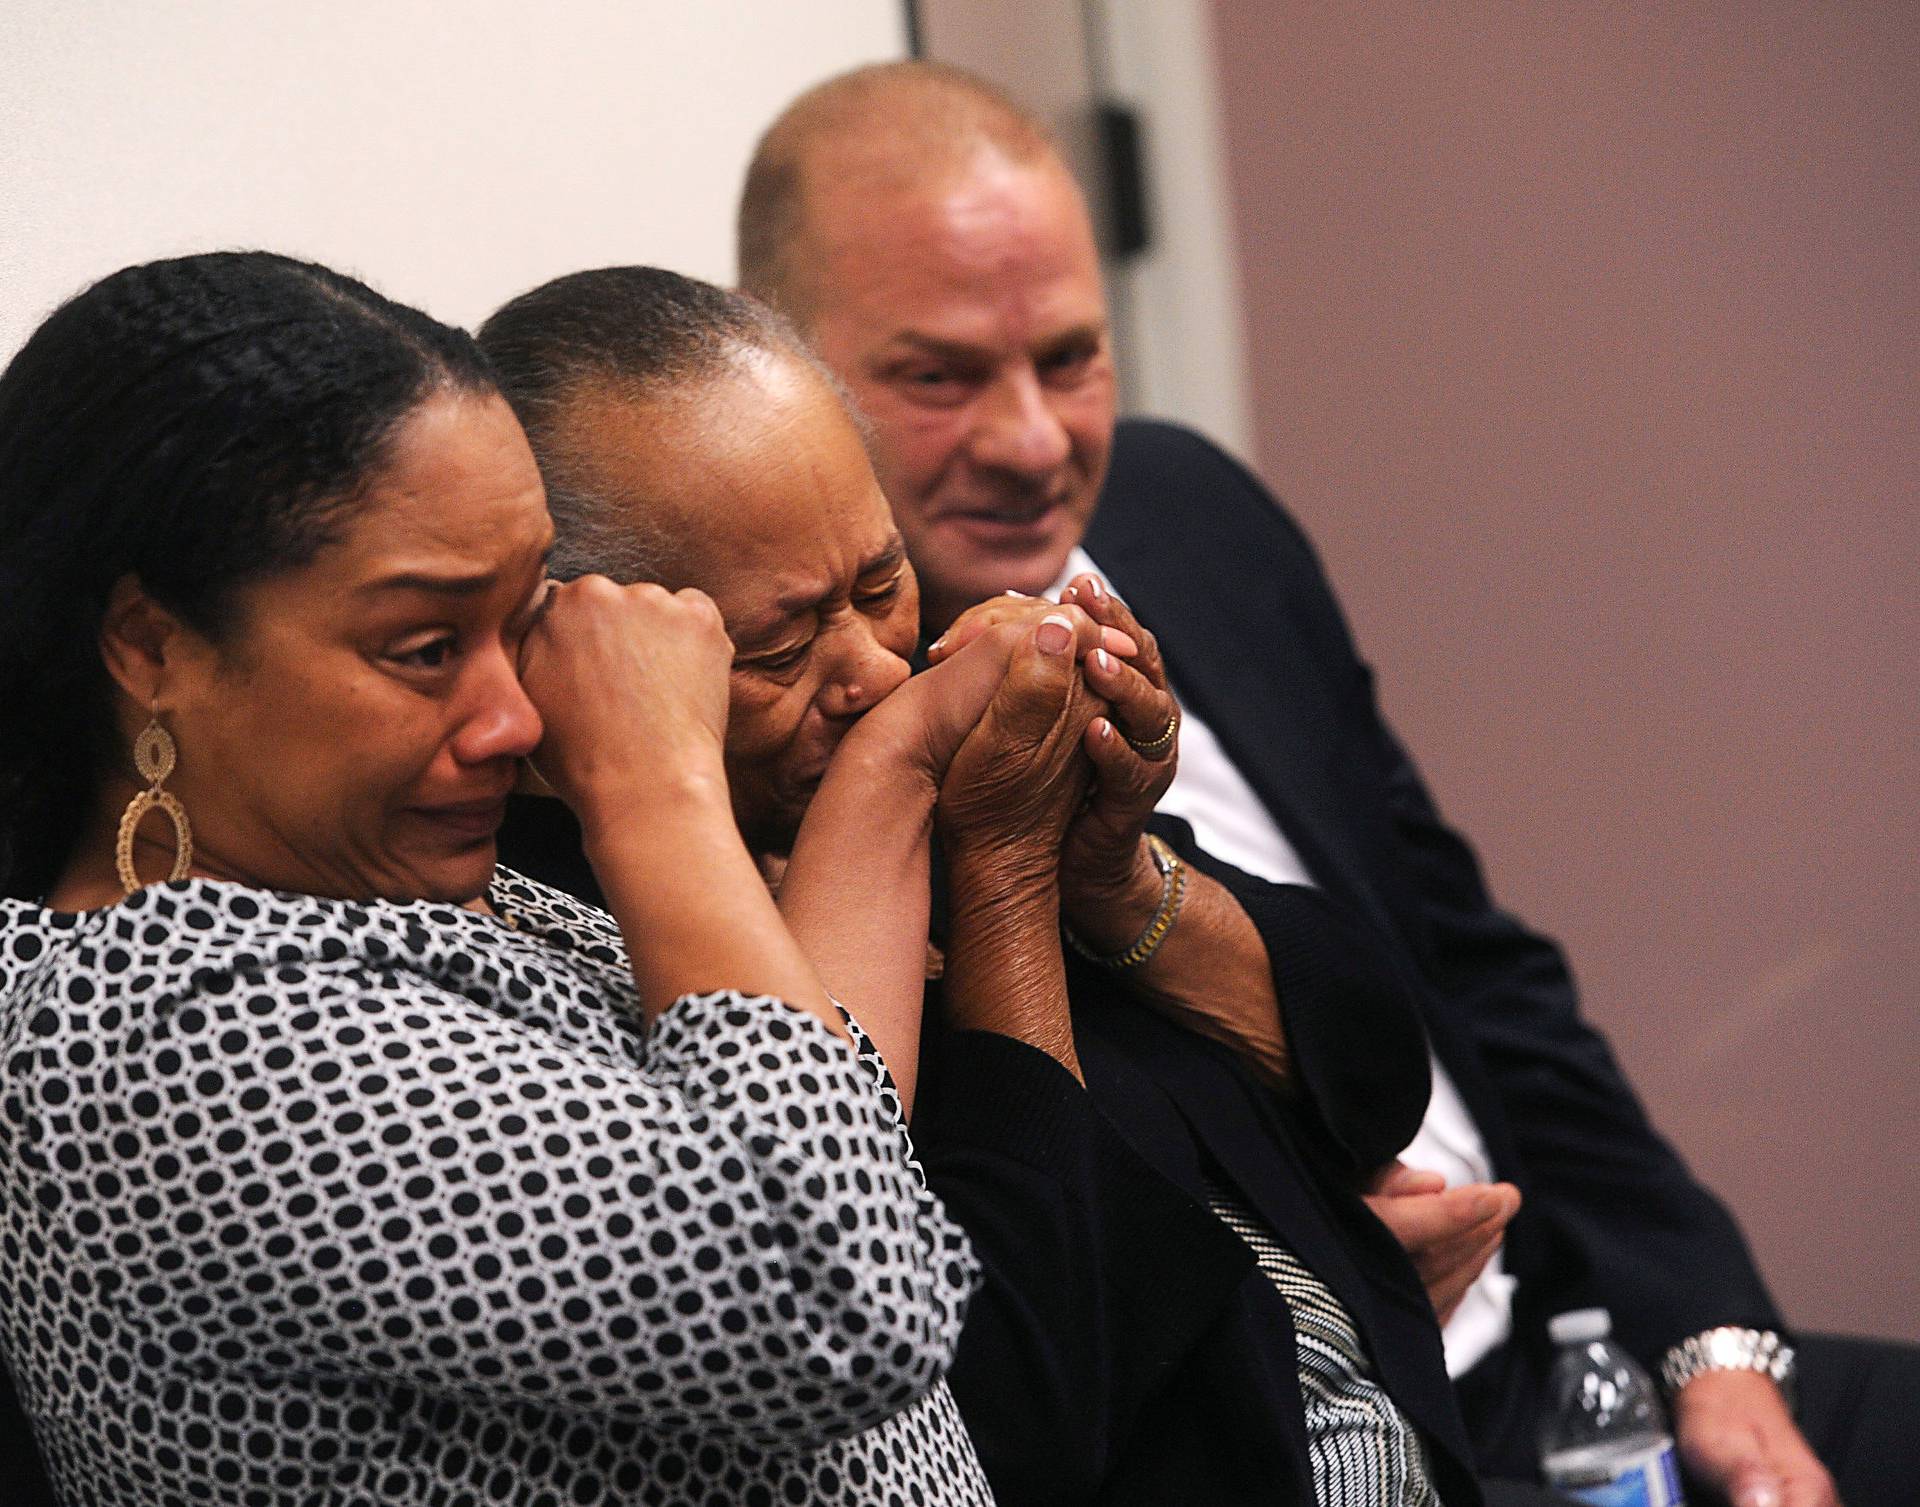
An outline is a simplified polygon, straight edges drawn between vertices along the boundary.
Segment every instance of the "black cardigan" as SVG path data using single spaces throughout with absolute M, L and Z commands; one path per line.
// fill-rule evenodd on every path
M 973 1241 L 986 1277 L 971 1306 L 950 1382 L 1002 1505 L 1314 1502 L 1289 1314 L 1250 1252 L 1206 1207 L 1200 1175 L 1209 1162 L 1347 1304 L 1389 1391 L 1427 1437 L 1441 1492 L 1451 1507 L 1478 1501 L 1430 1307 L 1405 1254 L 1352 1193 L 1363 1173 L 1391 1158 L 1418 1126 L 1429 1090 L 1427 1048 L 1409 990 L 1377 933 L 1316 890 L 1262 884 L 1196 850 L 1185 823 L 1156 817 L 1154 825 L 1188 860 L 1232 889 L 1264 938 L 1282 1006 L 1295 1086 L 1285 1101 L 1259 1085 L 1230 1052 L 1139 1007 L 1108 974 L 1068 957 L 1076 1039 L 1087 1089 L 1044 1053 L 1004 1036 L 943 1030 L 932 990 L 912 1135 L 932 1185 Z M 501 838 L 503 862 L 597 899 L 571 817 L 555 801 L 518 801 Z
M 1388 1160 L 1418 1125 L 1428 1090 L 1427 1052 L 1410 994 L 1367 929 L 1314 890 L 1260 885 L 1195 852 L 1183 822 L 1155 821 L 1187 856 L 1234 887 L 1267 944 L 1295 1066 L 1295 1087 L 1284 1099 L 1260 1085 L 1232 1052 L 1135 1003 L 1113 976 L 1070 959 L 1069 980 L 1084 1090 L 1046 1054 L 1002 1036 L 930 1028 L 913 1133 L 931 1184 L 970 1236 L 985 1268 L 949 1381 L 1002 1505 L 1314 1502 L 1290 1316 L 1247 1247 L 1206 1208 L 1203 1173 L 1225 1178 L 1348 1307 L 1386 1388 L 1426 1438 L 1439 1490 L 1451 1507 L 1479 1500 L 1431 1309 L 1406 1255 L 1353 1192 L 1362 1171 Z

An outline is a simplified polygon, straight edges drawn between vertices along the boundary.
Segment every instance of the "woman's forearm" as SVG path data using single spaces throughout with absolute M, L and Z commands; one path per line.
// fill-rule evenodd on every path
M 935 789 L 926 774 L 854 730 L 842 744 L 810 804 L 779 885 L 778 908 L 827 989 L 855 1016 L 888 1066 L 905 1109 L 910 1112 L 916 1080 L 929 921 L 931 836 Z
M 1290 1075 L 1289 1057 L 1271 961 L 1263 937 L 1236 897 L 1219 882 L 1188 864 L 1185 869 L 1185 897 L 1172 926 L 1146 960 L 1121 972 L 1124 983 L 1146 1002 L 1188 1028 L 1234 1049 L 1268 1084 L 1284 1088 Z M 1161 908 L 1166 887 L 1142 840 L 1133 872 L 1121 889 L 1076 892 L 1068 917 L 1076 939 L 1102 956 L 1124 952 L 1148 929 Z
M 996 850 L 955 852 L 950 861 L 951 917 L 943 994 L 950 1022 L 955 1028 L 988 1031 L 1012 1037 L 1048 1053 L 1084 1082 L 1075 1048 L 1060 941 L 1057 881 L 1050 856 L 1041 864 L 1023 863 L 1005 847 Z
M 586 853 L 628 948 L 641 1008 L 650 1023 L 680 996 L 728 988 L 748 995 L 772 995 L 819 1018 L 844 1040 L 847 1033 L 814 968 L 786 926 L 735 826 L 722 775 L 655 780 L 625 800 L 587 801 L 579 812 Z
M 1275 1087 L 1286 1087 L 1291 1066 L 1270 959 L 1260 933 L 1233 895 L 1216 881 L 1189 868 L 1186 897 L 1177 920 L 1151 958 L 1130 973 L 1132 984 L 1147 1001 L 1184 1025 L 1237 1051 L 1264 1081 Z

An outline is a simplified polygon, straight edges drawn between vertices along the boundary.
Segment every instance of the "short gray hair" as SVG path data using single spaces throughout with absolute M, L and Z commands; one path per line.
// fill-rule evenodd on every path
M 839 383 L 785 317 L 748 295 L 655 267 L 633 266 L 591 270 L 560 277 L 511 300 L 481 325 L 477 339 L 498 373 L 502 391 L 526 431 L 544 481 L 556 529 L 552 572 L 563 579 L 596 572 L 623 583 L 663 579 L 672 548 L 636 510 L 605 494 L 604 481 L 567 417 L 578 402 L 609 397 L 637 403 L 690 394 L 767 356 L 794 360 L 813 372 L 844 402 L 864 436 L 867 428 Z

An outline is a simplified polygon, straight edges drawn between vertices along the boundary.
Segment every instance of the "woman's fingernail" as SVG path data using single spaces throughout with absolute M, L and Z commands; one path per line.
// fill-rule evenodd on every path
M 1024 598 L 1025 594 L 1015 589 L 1009 588 L 1002 595 L 1015 598 Z
M 944 634 L 936 639 L 928 646 L 928 653 L 931 654 L 939 651 L 946 642 L 946 637 Z
M 1090 575 L 1087 579 L 1089 593 L 1095 601 L 1104 600 L 1105 592 L 1099 578 Z
M 1064 652 L 1072 642 L 1074 638 L 1071 621 L 1062 614 L 1049 614 L 1043 618 L 1036 632 L 1036 644 L 1043 653 L 1056 655 Z
M 1113 661 L 1104 648 L 1096 649 L 1094 657 L 1098 668 L 1104 673 L 1111 673 Z
M 1112 724 L 1104 719 L 1099 719 L 1097 726 L 1097 738 L 1103 743 L 1111 740 L 1114 735 L 1114 728 Z

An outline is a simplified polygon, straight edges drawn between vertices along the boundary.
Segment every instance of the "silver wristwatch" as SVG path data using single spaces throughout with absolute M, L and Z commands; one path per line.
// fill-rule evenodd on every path
M 1687 1338 L 1667 1351 L 1660 1366 L 1661 1380 L 1669 1398 L 1703 1372 L 1729 1370 L 1759 1372 L 1772 1378 L 1791 1402 L 1795 1352 L 1776 1332 L 1729 1326 L 1715 1328 Z

